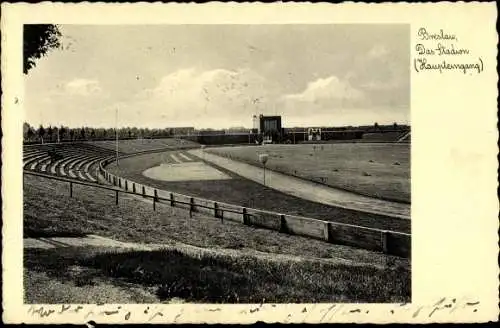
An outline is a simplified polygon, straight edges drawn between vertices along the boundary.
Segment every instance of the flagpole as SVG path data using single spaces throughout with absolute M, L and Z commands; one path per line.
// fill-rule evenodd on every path
M 116 147 L 116 164 L 118 167 L 118 107 L 116 107 L 115 116 L 115 125 L 116 123 L 115 129 Z

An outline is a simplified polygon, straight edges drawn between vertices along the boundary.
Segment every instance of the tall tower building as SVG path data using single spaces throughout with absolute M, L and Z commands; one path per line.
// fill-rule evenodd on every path
M 255 133 L 260 133 L 260 121 L 257 115 L 253 115 L 253 119 L 252 132 Z

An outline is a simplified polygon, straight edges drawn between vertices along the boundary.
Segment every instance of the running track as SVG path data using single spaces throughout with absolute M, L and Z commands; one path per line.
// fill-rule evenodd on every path
M 333 206 L 404 219 L 410 219 L 410 205 L 382 200 L 360 195 L 311 182 L 270 170 L 266 170 L 266 186 L 280 191 L 287 194 L 311 201 Z M 263 169 L 255 166 L 232 160 L 196 149 L 188 151 L 189 153 L 230 171 L 254 182 L 263 183 Z

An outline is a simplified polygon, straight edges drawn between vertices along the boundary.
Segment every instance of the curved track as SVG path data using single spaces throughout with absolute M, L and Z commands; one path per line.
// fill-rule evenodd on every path
M 328 205 L 375 214 L 405 219 L 410 219 L 410 205 L 369 197 L 304 180 L 288 175 L 267 169 L 266 186 L 300 198 Z M 190 153 L 218 166 L 222 167 L 252 181 L 259 183 L 263 183 L 263 170 L 256 166 L 233 160 L 210 153 L 205 153 L 200 150 L 191 150 Z
M 335 212 L 328 206 L 342 207 L 353 210 L 363 210 L 362 208 L 348 206 L 344 207 L 340 204 L 305 198 L 295 193 L 293 196 L 278 195 L 269 191 L 266 187 L 259 186 L 242 172 L 237 172 L 232 168 L 220 163 L 212 163 L 217 166 L 236 174 L 232 179 L 224 182 L 214 181 L 205 181 L 181 183 L 164 183 L 148 179 L 147 183 L 168 189 L 172 188 L 189 193 L 200 193 L 199 197 L 204 197 L 208 191 L 211 196 L 217 194 L 225 200 L 228 196 L 233 201 L 244 199 L 253 203 L 258 208 L 268 208 L 275 211 L 276 204 L 267 204 L 267 202 L 285 204 L 287 209 L 291 207 L 301 207 L 293 210 L 298 215 L 320 215 L 326 217 L 341 215 L 345 223 L 350 223 L 353 216 L 359 217 L 355 221 L 366 221 L 367 227 L 375 220 L 380 223 L 373 223 L 376 227 L 380 226 L 385 229 L 406 232 L 410 229 L 409 220 L 400 220 L 389 219 L 389 217 L 396 218 L 408 217 L 410 213 L 388 213 L 377 211 L 367 211 L 388 217 L 374 217 L 370 215 L 354 214 L 350 212 Z M 98 182 L 98 166 L 100 161 L 116 154 L 113 150 L 99 147 L 95 145 L 82 143 L 70 143 L 66 144 L 57 144 L 28 146 L 24 147 L 24 170 L 90 182 Z M 203 160 L 212 162 L 196 150 L 192 151 L 174 149 L 166 150 L 156 155 L 158 163 L 164 163 L 179 164 Z M 133 165 L 133 175 L 145 178 L 138 166 L 152 166 L 151 157 L 146 161 L 140 157 L 149 155 L 144 154 L 138 156 Z M 49 154 L 49 150 L 54 150 L 63 157 L 57 160 L 52 160 Z M 317 202 L 325 204 L 329 208 L 323 208 Z M 305 201 L 298 201 L 300 197 Z M 124 163 L 129 159 L 123 159 Z M 315 204 L 309 204 L 312 200 Z M 121 166 L 120 170 L 126 168 Z M 301 213 L 306 211 L 311 213 Z M 285 190 L 279 190 L 286 193 Z
M 364 211 L 356 206 L 343 206 L 318 199 L 304 198 L 299 195 L 287 193 L 283 191 L 278 192 L 270 186 L 263 186 L 260 182 L 247 177 L 242 173 L 211 162 L 197 150 L 167 150 L 163 152 L 154 154 L 143 154 L 122 159 L 118 168 L 114 162 L 109 164 L 106 169 L 111 173 L 116 175 L 158 190 L 168 191 L 235 205 L 313 218 L 322 220 L 363 226 L 373 228 L 407 233 L 411 232 L 411 222 L 404 214 L 400 216 L 395 213 L 385 213 L 385 211 Z M 143 174 L 145 170 L 165 164 L 169 164 L 190 167 L 190 163 L 203 161 L 230 176 L 230 179 L 200 180 L 154 179 Z

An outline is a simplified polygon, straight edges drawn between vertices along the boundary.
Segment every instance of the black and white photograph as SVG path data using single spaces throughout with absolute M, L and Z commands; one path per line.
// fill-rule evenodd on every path
M 378 323 L 489 322 L 498 317 L 498 121 L 496 6 L 492 3 L 421 4 L 305 3 L 110 4 L 45 2 L 38 4 L 1 4 L 2 246 L 3 322 L 31 324 L 128 324 Z
M 411 298 L 411 222 L 409 25 L 384 24 L 274 25 L 162 25 L 158 26 L 28 25 L 24 25 L 25 120 L 23 132 L 23 216 L 25 299 L 27 303 L 161 303 L 165 302 L 224 303 L 409 302 Z

